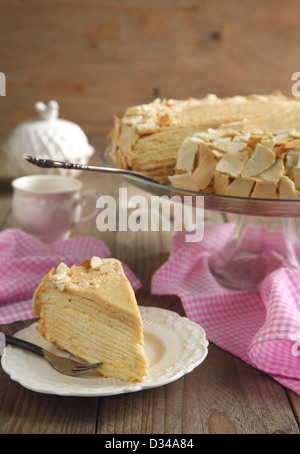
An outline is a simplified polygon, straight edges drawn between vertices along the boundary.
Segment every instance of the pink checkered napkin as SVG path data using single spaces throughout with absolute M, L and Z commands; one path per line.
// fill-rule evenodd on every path
M 232 224 L 208 226 L 205 230 L 204 239 L 200 243 L 185 242 L 185 234 L 181 233 L 175 236 L 172 242 L 168 260 L 152 277 L 152 294 L 177 295 L 181 300 L 188 317 L 199 324 L 205 329 L 208 340 L 257 368 L 269 374 L 283 385 L 300 394 L 300 270 L 284 267 L 271 272 L 260 284 L 258 291 L 238 291 L 225 288 L 218 283 L 209 271 L 208 262 L 209 257 L 226 243 L 234 227 Z M 270 242 L 279 240 L 275 237 Z
M 103 258 L 110 257 L 110 252 L 104 243 L 94 238 L 86 237 L 79 237 L 61 241 L 50 244 L 46 244 L 19 230 L 13 229 L 8 229 L 0 233 L 0 324 L 6 324 L 35 317 L 32 310 L 32 297 L 35 290 L 42 278 L 52 267 L 56 267 L 60 262 L 64 262 L 69 266 L 79 263 L 87 258 L 94 256 L 99 256 Z M 139 281 L 128 267 L 123 263 L 124 270 L 134 289 L 137 290 L 141 285 Z

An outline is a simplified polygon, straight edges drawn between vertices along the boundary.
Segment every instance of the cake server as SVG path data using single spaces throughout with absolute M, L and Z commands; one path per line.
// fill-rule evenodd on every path
M 14 346 L 19 348 L 27 350 L 46 359 L 57 371 L 65 375 L 76 376 L 84 374 L 92 370 L 96 367 L 103 363 L 101 362 L 91 364 L 87 363 L 80 363 L 72 359 L 65 357 L 58 356 L 52 353 L 37 345 L 24 340 L 20 339 L 16 337 L 5 335 L 5 339 L 6 343 Z
M 70 170 L 83 170 L 101 172 L 119 174 L 123 175 L 127 175 L 137 177 L 144 180 L 157 183 L 157 181 L 150 177 L 143 174 L 139 172 L 129 170 L 110 167 L 106 167 L 87 165 L 75 163 L 68 163 L 46 159 L 39 158 L 29 155 L 23 155 L 24 159 L 30 163 L 39 167 L 46 168 L 60 168 Z

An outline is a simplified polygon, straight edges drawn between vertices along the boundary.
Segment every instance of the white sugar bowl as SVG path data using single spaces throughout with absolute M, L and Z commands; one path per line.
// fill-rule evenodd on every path
M 94 148 L 90 145 L 86 136 L 82 129 L 75 123 L 62 119 L 58 118 L 59 106 L 57 102 L 52 99 L 47 105 L 41 102 L 36 102 L 35 107 L 40 119 L 33 121 L 29 121 L 21 123 L 13 130 L 3 148 L 12 166 L 19 175 L 50 173 L 67 175 L 75 177 L 82 173 L 77 170 L 53 169 L 42 169 L 27 162 L 23 157 L 25 155 L 31 155 L 35 157 L 73 163 L 87 164 L 90 158 L 94 152 Z

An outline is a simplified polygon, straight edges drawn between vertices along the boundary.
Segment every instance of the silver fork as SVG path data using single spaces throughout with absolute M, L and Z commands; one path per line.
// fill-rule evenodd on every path
M 81 363 L 69 358 L 58 356 L 37 345 L 24 340 L 20 339 L 16 337 L 5 335 L 5 341 L 6 343 L 29 351 L 35 354 L 40 356 L 49 361 L 52 366 L 59 372 L 66 375 L 75 376 L 81 375 L 91 371 L 102 363 L 102 362 L 95 363 L 91 364 L 87 363 Z

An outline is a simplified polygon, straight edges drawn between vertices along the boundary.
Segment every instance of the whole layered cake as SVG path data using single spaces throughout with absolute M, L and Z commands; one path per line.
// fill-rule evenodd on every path
M 117 260 L 94 257 L 70 268 L 63 263 L 45 275 L 35 292 L 33 300 L 33 307 L 35 315 L 39 317 L 38 330 L 44 338 L 53 343 L 59 348 L 68 352 L 91 363 L 103 362 L 96 370 L 104 376 L 117 378 L 129 381 L 141 381 L 147 375 L 149 364 L 144 348 L 143 325 L 134 292 L 124 272 L 121 263 Z
M 213 94 L 201 99 L 174 100 L 158 99 L 150 103 L 128 108 L 121 118 L 114 117 L 114 127 L 109 136 L 111 140 L 110 156 L 117 167 L 137 171 L 149 176 L 160 182 L 182 189 L 220 194 L 262 198 L 297 199 L 299 189 L 298 160 L 300 129 L 300 104 L 298 99 L 284 96 L 280 93 L 269 95 L 236 96 L 229 98 L 219 98 Z

